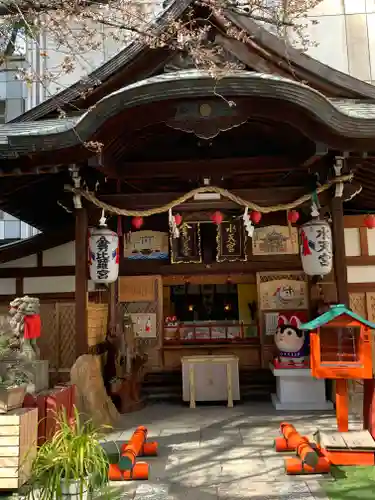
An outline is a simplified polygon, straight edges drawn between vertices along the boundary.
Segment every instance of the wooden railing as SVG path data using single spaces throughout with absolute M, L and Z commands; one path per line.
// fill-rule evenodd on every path
M 164 345 L 175 344 L 188 344 L 235 343 L 250 343 L 259 344 L 259 328 L 252 324 L 246 324 L 241 322 L 235 323 L 228 322 L 224 323 L 214 322 L 207 322 L 203 323 L 181 323 L 175 326 L 164 326 Z

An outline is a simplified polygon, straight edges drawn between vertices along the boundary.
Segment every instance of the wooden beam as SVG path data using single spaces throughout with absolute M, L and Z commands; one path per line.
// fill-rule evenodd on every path
M 305 168 L 309 168 L 321 160 L 327 155 L 329 151 L 326 145 L 321 143 L 316 143 L 316 149 L 314 155 L 310 156 L 303 164 L 304 169 Z
M 375 283 L 349 283 L 348 286 L 349 293 L 360 293 L 371 292 L 375 292 Z
M 58 293 L 38 293 L 38 297 L 42 303 L 46 303 L 53 302 L 51 303 L 62 302 L 71 302 L 75 300 L 75 292 L 60 292 Z M 95 301 L 99 302 L 107 299 L 107 292 L 100 290 L 101 291 L 89 292 L 89 300 Z M 10 301 L 14 300 L 14 295 L 0 295 L 0 304 L 9 304 Z
M 253 256 L 249 255 L 247 262 L 223 263 L 214 263 L 208 266 L 204 264 L 169 264 L 166 260 L 165 262 L 152 260 L 132 261 L 121 259 L 120 264 L 120 276 L 150 274 L 161 274 L 165 276 L 187 274 L 195 274 L 199 273 L 210 274 L 214 273 L 218 275 L 228 274 L 248 272 L 294 268 L 301 269 L 300 258 L 296 255 L 268 256 Z M 39 268 L 37 267 L 29 268 L 0 268 L 0 279 L 10 278 L 74 276 L 76 272 L 76 266 L 64 266 L 46 267 Z M 367 261 L 359 260 L 363 257 L 347 257 L 347 261 L 348 265 L 368 265 Z M 375 256 L 371 256 L 367 258 L 375 265 Z
M 120 264 L 120 272 L 121 276 L 156 274 L 164 276 L 175 275 L 216 274 L 244 274 L 265 271 L 270 271 L 299 270 L 302 268 L 300 259 L 298 255 L 287 255 L 285 256 L 257 256 L 252 258 L 246 262 L 231 262 L 213 263 L 209 265 L 203 264 L 172 264 L 153 261 L 141 260 L 137 266 L 134 261 L 129 261 L 123 260 Z
M 118 194 L 106 194 L 100 195 L 100 199 L 105 202 L 120 208 L 135 209 L 148 209 L 158 207 L 168 203 L 178 198 L 185 193 L 177 192 L 162 193 L 157 193 Z M 302 195 L 306 194 L 306 190 L 302 187 L 280 187 L 272 189 L 268 188 L 231 190 L 232 193 L 248 201 L 252 201 L 261 205 L 287 203 L 293 201 Z M 191 201 L 188 206 L 192 209 L 203 209 L 199 204 L 212 202 L 197 202 Z M 228 202 L 222 198 L 221 203 Z
M 17 278 L 16 279 L 16 296 L 18 297 L 22 297 L 24 293 L 23 292 L 23 278 L 21 277 Z
M 364 221 L 364 215 L 348 215 L 344 216 L 344 227 L 347 228 L 355 228 L 366 227 Z
M 108 331 L 111 336 L 114 336 L 115 334 L 117 323 L 117 314 L 118 292 L 118 279 L 116 282 L 110 284 L 108 290 L 109 290 L 108 297 Z
M 369 255 L 368 236 L 368 231 L 367 227 L 361 227 L 359 228 L 360 242 L 361 256 L 367 256 Z
M 360 256 L 356 256 L 346 257 L 346 262 L 347 266 L 375 266 L 375 255 L 362 255 Z
M 37 266 L 38 268 L 42 268 L 43 266 L 43 253 L 42 251 L 38 251 L 36 255 L 37 255 Z
M 349 296 L 347 278 L 347 266 L 345 252 L 344 224 L 343 205 L 342 198 L 338 197 L 333 197 L 331 204 L 332 219 L 334 263 L 338 302 L 347 306 L 349 306 Z
M 76 256 L 75 275 L 75 316 L 76 338 L 76 358 L 88 352 L 87 310 L 88 294 L 88 220 L 86 208 L 81 208 L 76 211 L 76 216 L 75 239 L 76 245 L 75 252 Z
M 180 161 L 152 162 L 122 162 L 116 165 L 110 165 L 111 160 L 103 160 L 104 168 L 113 174 L 116 172 L 119 177 L 128 180 L 139 178 L 149 174 L 153 177 L 173 177 L 188 178 L 213 174 L 220 175 L 231 176 L 237 174 L 258 174 L 284 172 L 294 169 L 302 170 L 306 168 L 299 165 L 297 159 L 284 156 L 262 156 L 258 157 L 238 158 L 211 159 L 203 160 L 199 159 Z

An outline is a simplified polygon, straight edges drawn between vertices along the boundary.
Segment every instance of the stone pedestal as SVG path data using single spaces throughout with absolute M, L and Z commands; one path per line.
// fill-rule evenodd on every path
M 332 402 L 326 400 L 325 379 L 317 379 L 312 376 L 310 369 L 294 368 L 276 369 L 273 364 L 270 364 L 270 368 L 273 374 L 276 378 L 276 394 L 272 394 L 272 400 L 274 407 L 278 410 L 329 410 L 334 408 Z
M 49 388 L 49 364 L 48 360 L 37 360 L 30 363 L 26 365 L 27 370 L 31 372 L 33 376 L 32 383 L 28 384 L 27 391 L 29 393 L 38 393 Z

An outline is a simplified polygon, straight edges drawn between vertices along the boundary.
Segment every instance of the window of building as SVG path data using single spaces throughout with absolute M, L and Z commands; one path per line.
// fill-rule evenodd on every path
M 18 220 L 14 221 L 9 220 L 5 220 L 4 223 L 4 238 L 7 239 L 20 239 L 21 237 L 21 221 Z
M 6 101 L 4 100 L 0 100 L 0 124 L 1 124 L 5 123 L 6 119 Z

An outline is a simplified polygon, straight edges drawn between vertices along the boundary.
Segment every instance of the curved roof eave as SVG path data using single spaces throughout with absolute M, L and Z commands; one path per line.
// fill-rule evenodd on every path
M 346 106 L 345 102 L 332 100 L 308 86 L 292 80 L 271 75 L 239 71 L 230 73 L 216 82 L 208 73 L 197 70 L 189 70 L 160 75 L 130 85 L 112 93 L 101 100 L 75 121 L 60 121 L 60 126 L 42 127 L 43 121 L 37 133 L 31 125 L 28 131 L 19 130 L 17 124 L 4 125 L 0 134 L 7 136 L 8 149 L 13 152 L 17 151 L 23 154 L 39 151 L 48 151 L 76 146 L 91 139 L 107 120 L 132 107 L 173 99 L 205 98 L 212 97 L 220 93 L 227 97 L 261 97 L 288 102 L 308 112 L 318 122 L 326 126 L 338 135 L 350 139 L 375 139 L 375 105 L 368 103 L 358 110 L 352 106 Z
M 238 28 L 247 32 L 255 43 L 281 60 L 287 62 L 286 69 L 290 71 L 291 77 L 299 70 L 303 72 L 305 80 L 309 81 L 309 75 L 329 84 L 334 87 L 341 90 L 341 94 L 348 98 L 375 99 L 375 86 L 358 79 L 331 67 L 308 55 L 301 51 L 294 48 L 284 40 L 268 31 L 255 21 L 246 16 L 237 14 L 230 11 L 225 11 L 225 17 Z M 268 56 L 262 50 L 262 57 Z

